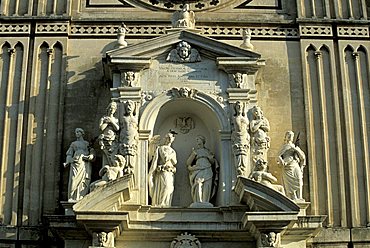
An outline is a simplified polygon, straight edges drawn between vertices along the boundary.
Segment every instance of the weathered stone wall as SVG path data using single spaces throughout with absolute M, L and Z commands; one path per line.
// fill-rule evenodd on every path
M 342 247 L 353 241 L 355 247 L 366 247 L 370 239 L 366 228 L 370 222 L 370 182 L 369 135 L 370 131 L 369 58 L 369 26 L 366 0 L 339 1 L 329 0 L 285 0 L 276 8 L 261 8 L 255 0 L 252 8 L 225 9 L 197 14 L 197 25 L 203 34 L 237 46 L 241 44 L 241 28 L 249 27 L 252 32 L 252 44 L 267 62 L 258 81 L 258 100 L 271 124 L 271 148 L 269 153 L 270 171 L 277 176 L 281 173 L 275 162 L 275 157 L 282 142 L 284 132 L 290 129 L 301 133 L 301 144 L 308 157 L 308 162 L 305 172 L 304 198 L 312 202 L 309 213 L 327 215 L 326 228 L 312 243 Z M 88 141 L 98 135 L 98 121 L 105 111 L 110 95 L 108 83 L 103 81 L 102 55 L 114 47 L 116 29 L 123 20 L 128 27 L 127 42 L 131 44 L 161 35 L 170 24 L 171 13 L 146 11 L 141 7 L 129 7 L 117 1 L 104 2 L 100 1 L 44 0 L 37 1 L 9 0 L 1 1 L 0 32 L 1 59 L 0 64 L 0 162 L 0 246 L 14 247 L 15 243 L 29 242 L 35 244 L 50 242 L 41 236 L 48 234 L 41 228 L 44 214 L 61 214 L 59 201 L 66 199 L 68 170 L 62 167 L 69 144 L 74 139 L 73 130 L 77 127 L 84 127 Z M 99 158 L 94 166 L 95 178 Z

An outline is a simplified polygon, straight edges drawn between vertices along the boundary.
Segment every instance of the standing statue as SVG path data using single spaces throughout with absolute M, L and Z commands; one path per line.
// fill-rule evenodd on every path
M 138 123 L 136 117 L 136 105 L 134 101 L 129 100 L 124 103 L 125 112 L 121 120 L 120 143 L 121 141 L 121 154 L 126 158 L 126 164 L 124 174 L 132 174 L 135 163 L 135 158 L 137 153 L 138 145 Z
M 114 116 L 117 110 L 117 102 L 111 102 L 107 108 L 107 114 L 100 119 L 99 126 L 101 133 L 99 137 L 99 143 L 100 147 L 104 154 L 103 159 L 103 165 L 107 165 L 111 164 L 110 158 L 115 155 L 118 151 L 118 146 L 116 138 L 116 133 L 119 129 L 119 120 Z
M 189 6 L 190 8 L 189 4 L 184 4 L 184 5 L 181 10 L 177 11 L 173 14 L 172 21 L 172 26 L 175 28 L 189 28 L 194 29 L 195 27 L 195 15 L 193 11 L 190 11 Z
M 243 103 L 238 101 L 232 106 L 234 107 L 233 126 L 232 138 L 233 144 L 233 151 L 235 156 L 236 162 L 237 175 L 241 175 L 247 177 L 249 174 L 251 169 L 250 166 L 249 147 L 250 149 L 250 136 L 248 132 L 249 130 L 249 120 L 245 117 L 245 113 Z
M 293 131 L 286 132 L 284 141 L 285 143 L 282 147 L 278 155 L 277 162 L 283 166 L 283 182 L 286 193 L 289 199 L 296 200 L 305 200 L 302 198 L 303 182 L 303 169 L 306 163 L 305 153 L 300 149 L 300 147 L 293 143 L 294 135 Z
M 260 107 L 256 106 L 255 105 L 252 109 L 252 113 L 253 117 L 252 121 L 250 123 L 250 130 L 252 134 L 252 141 L 253 159 L 258 160 L 256 159 L 261 158 L 266 161 L 267 159 L 267 152 L 270 146 L 270 138 L 267 133 L 269 132 L 270 128 L 269 122 L 264 116 L 262 111 Z
M 68 189 L 68 201 L 73 202 L 77 201 L 83 198 L 88 192 L 91 179 L 91 170 L 92 172 L 91 162 L 95 157 L 94 150 L 89 147 L 89 143 L 83 139 L 84 131 L 82 128 L 75 128 L 76 141 L 72 142 L 66 154 L 66 161 L 64 164 L 65 167 L 70 166 L 69 178 Z
M 214 206 L 209 202 L 216 192 L 217 187 L 218 171 L 218 165 L 217 161 L 214 156 L 214 154 L 205 147 L 206 140 L 204 136 L 198 135 L 196 138 L 197 147 L 193 149 L 189 157 L 186 162 L 189 173 L 189 177 L 191 186 L 191 194 L 193 202 L 189 207 L 196 207 L 203 206 L 210 207 Z
M 171 206 L 174 189 L 174 175 L 176 171 L 177 158 L 175 150 L 171 146 L 175 139 L 176 132 L 172 131 L 167 133 L 164 139 L 164 144 L 157 147 L 154 152 L 148 177 L 149 179 L 149 193 L 152 200 L 152 205 L 154 206 L 167 207 Z

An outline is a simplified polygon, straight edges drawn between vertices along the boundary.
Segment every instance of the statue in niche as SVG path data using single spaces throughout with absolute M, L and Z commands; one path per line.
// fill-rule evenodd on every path
M 260 237 L 260 243 L 259 247 L 278 247 L 279 245 L 279 234 L 277 234 L 274 232 L 271 232 L 267 233 L 262 233 Z
M 190 46 L 190 44 L 185 41 L 181 41 L 177 46 L 176 49 L 172 49 L 170 53 L 168 55 L 166 61 L 173 62 L 183 63 L 188 62 L 192 63 L 195 62 L 200 62 L 201 58 L 199 52 L 195 49 Z
M 184 4 L 181 10 L 174 12 L 173 16 L 172 17 L 172 26 L 175 28 L 189 28 L 194 29 L 195 27 L 195 15 L 193 11 L 190 11 L 190 5 L 188 4 Z
M 111 164 L 110 162 L 110 158 L 115 155 L 118 151 L 118 144 L 116 138 L 116 133 L 119 129 L 119 119 L 114 116 L 117 110 L 117 102 L 111 102 L 107 108 L 107 114 L 100 119 L 99 126 L 101 133 L 98 139 L 100 147 L 103 152 L 103 165 Z
M 127 31 L 127 27 L 122 21 L 121 27 L 118 28 L 117 35 L 117 44 L 119 48 L 123 48 L 127 46 L 127 41 L 125 39 L 125 35 Z
M 306 159 L 305 154 L 297 144 L 293 143 L 294 135 L 294 131 L 288 131 L 285 135 L 284 141 L 285 143 L 282 147 L 278 154 L 277 163 L 283 166 L 283 182 L 286 193 L 289 199 L 304 201 L 302 196 L 303 184 L 303 170 L 306 163 Z
M 178 236 L 172 242 L 170 248 L 201 248 L 201 244 L 198 239 L 194 236 L 185 232 L 185 233 Z
M 267 152 L 270 146 L 270 137 L 266 134 L 269 132 L 270 128 L 269 122 L 264 116 L 262 111 L 260 107 L 256 106 L 252 107 L 252 112 L 253 118 L 250 123 L 250 131 L 252 135 L 252 141 L 253 159 L 257 160 L 255 159 L 261 158 L 265 160 L 267 160 Z
M 195 89 L 191 89 L 187 87 L 175 88 L 177 87 L 173 88 L 169 91 L 170 93 L 173 97 L 182 98 L 193 98 L 197 92 L 197 90 Z
M 109 232 L 103 232 L 95 233 L 94 231 L 93 235 L 92 246 L 95 247 L 109 247 L 113 248 L 114 246 L 114 237 L 113 233 Z
M 137 153 L 138 145 L 138 124 L 136 116 L 136 105 L 134 101 L 129 100 L 124 103 L 124 108 L 125 112 L 121 119 L 121 125 L 120 138 L 121 148 L 120 153 L 125 157 L 126 163 L 124 171 L 124 174 L 132 174 L 135 163 L 135 158 Z
M 113 156 L 113 158 L 110 158 L 111 164 L 105 165 L 100 169 L 99 174 L 102 178 L 102 179 L 96 181 L 90 184 L 90 191 L 92 191 L 97 188 L 103 186 L 108 183 L 108 182 L 113 181 L 123 176 L 123 173 L 126 162 L 124 157 L 118 154 Z
M 193 202 L 190 207 L 210 207 L 214 206 L 210 203 L 210 199 L 215 195 L 217 189 L 218 179 L 218 173 L 219 167 L 218 163 L 213 154 L 210 150 L 205 147 L 206 140 L 204 136 L 198 135 L 196 138 L 196 142 L 197 146 L 192 151 L 186 162 L 189 173 L 189 176 L 191 188 L 191 194 Z
M 233 73 L 233 78 L 235 85 L 237 88 L 241 88 L 243 84 L 243 74 L 239 72 L 238 72 L 234 74 Z
M 129 71 L 121 73 L 121 85 L 125 87 L 131 87 L 135 86 L 136 78 L 136 73 L 132 71 Z
M 249 121 L 245 115 L 245 107 L 243 103 L 239 101 L 236 101 L 233 106 L 234 111 L 233 122 L 233 130 L 232 135 L 233 147 L 233 151 L 236 159 L 236 163 L 237 175 L 239 175 L 247 177 L 250 172 L 250 156 L 249 152 L 250 144 L 250 136 L 248 132 L 249 130 Z
M 171 206 L 173 196 L 174 188 L 174 175 L 176 172 L 177 157 L 176 152 L 171 146 L 175 139 L 176 132 L 172 131 L 166 134 L 163 144 L 158 146 L 154 149 L 149 148 L 154 151 L 153 156 L 151 160 L 151 165 L 148 176 L 149 180 L 149 194 L 151 198 L 153 206 L 166 207 Z M 157 140 L 158 140 L 158 136 L 155 136 Z
M 180 132 L 184 134 L 189 133 L 190 130 L 194 129 L 195 125 L 194 126 L 194 122 L 192 118 L 188 116 L 184 116 L 186 117 L 178 117 L 176 120 L 175 125 L 176 123 L 176 128 L 178 128 Z
M 271 188 L 279 192 L 284 195 L 285 195 L 284 187 L 280 185 L 274 184 L 272 184 L 277 182 L 277 178 L 273 176 L 270 172 L 267 171 L 267 161 L 262 160 L 264 159 L 259 158 L 255 163 L 254 171 L 250 174 L 249 178 L 253 180 Z
M 66 161 L 64 164 L 65 167 L 70 166 L 69 178 L 68 189 L 68 201 L 73 202 L 77 201 L 83 198 L 89 191 L 89 187 L 91 179 L 91 172 L 92 170 L 91 161 L 93 161 L 95 157 L 95 153 L 93 149 L 89 147 L 89 143 L 83 139 L 84 131 L 82 128 L 75 128 L 76 141 L 72 142 L 66 154 Z

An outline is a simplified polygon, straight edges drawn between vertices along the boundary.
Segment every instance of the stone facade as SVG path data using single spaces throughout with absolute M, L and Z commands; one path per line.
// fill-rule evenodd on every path
M 370 132 L 369 18 L 370 2 L 366 0 L 301 0 L 203 1 L 189 5 L 190 16 L 177 14 L 174 26 L 173 13 L 181 10 L 178 5 L 171 6 L 171 1 L 111 0 L 9 0 L 0 2 L 0 138 L 0 247 L 188 247 L 330 247 L 370 247 L 370 178 L 369 136 Z M 68 202 L 69 169 L 62 166 L 70 145 L 76 139 L 74 130 L 80 126 L 85 132 L 84 138 L 97 153 L 92 162 L 91 182 L 97 181 L 105 159 L 99 145 L 99 123 L 111 101 L 118 102 L 117 116 L 121 122 L 127 100 L 133 101 L 136 107 L 137 131 L 135 157 L 122 152 L 130 172 L 108 180 L 77 203 Z M 253 168 L 248 166 L 239 174 L 237 165 L 244 166 L 242 161 L 251 161 L 253 154 L 233 149 L 234 131 L 232 108 L 238 102 L 243 102 L 248 122 L 253 120 L 250 110 L 258 105 L 269 123 L 268 149 L 264 155 L 269 168 L 259 171 L 277 178 L 273 185 L 283 185 L 282 168 L 276 163 L 286 130 L 292 130 L 299 135 L 299 145 L 305 154 L 306 165 L 303 169 L 303 197 L 307 202 L 293 202 L 270 187 L 246 178 Z M 152 206 L 148 191 L 149 145 L 155 135 L 164 136 L 171 128 L 179 133 L 172 145 L 177 154 L 178 166 L 175 178 L 172 207 L 162 208 Z M 218 189 L 211 206 L 203 208 L 189 207 L 193 202 L 185 163 L 194 147 L 197 133 L 205 136 L 205 147 L 212 153 L 219 166 Z M 179 43 L 186 41 L 192 50 L 187 56 L 178 53 Z

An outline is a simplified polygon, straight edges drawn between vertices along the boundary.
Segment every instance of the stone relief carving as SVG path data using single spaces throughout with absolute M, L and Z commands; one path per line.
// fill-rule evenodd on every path
M 237 171 L 237 175 L 241 175 L 247 177 L 250 172 L 250 144 L 249 125 L 249 121 L 245 113 L 245 106 L 242 102 L 238 101 L 233 104 L 234 114 L 233 119 L 233 129 L 232 136 L 233 146 L 233 150 L 235 158 L 235 162 Z
M 233 73 L 232 77 L 234 84 L 236 88 L 242 88 L 243 84 L 243 74 L 239 72 L 238 72 L 234 74 Z
M 242 31 L 243 43 L 239 46 L 242 48 L 243 48 L 247 50 L 253 51 L 254 47 L 251 43 L 251 30 L 249 29 L 243 29 Z
M 201 244 L 198 239 L 194 236 L 185 232 L 185 233 L 178 236 L 172 242 L 170 248 L 201 248 Z
M 272 232 L 268 232 L 270 233 L 261 233 L 260 237 L 260 241 L 258 247 L 262 248 L 263 247 L 279 247 L 280 243 L 280 234 L 278 233 Z
M 172 49 L 170 53 L 168 55 L 166 61 L 172 62 L 183 63 L 189 62 L 190 63 L 196 62 L 200 62 L 201 58 L 199 52 L 194 48 L 192 48 L 190 44 L 185 41 L 181 41 L 177 46 L 176 49 Z
M 253 118 L 250 123 L 250 131 L 252 135 L 252 143 L 253 159 L 263 158 L 266 162 L 267 158 L 267 152 L 270 146 L 270 138 L 268 135 L 268 133 L 270 129 L 270 125 L 268 120 L 264 117 L 263 112 L 260 107 L 256 106 L 254 106 L 251 111 L 253 116 Z
M 191 117 L 187 116 L 182 116 L 184 117 L 180 117 L 176 118 L 175 125 L 178 130 L 182 133 L 184 134 L 189 133 L 189 131 L 195 128 L 194 120 Z
M 124 156 L 126 160 L 126 164 L 124 170 L 124 174 L 132 174 L 135 163 L 135 158 L 137 153 L 138 145 L 138 123 L 136 113 L 136 103 L 130 100 L 129 100 L 124 103 L 124 114 L 121 119 L 120 142 L 120 153 Z
M 284 187 L 280 185 L 275 184 L 273 184 L 277 182 L 277 178 L 272 175 L 267 169 L 267 161 L 262 160 L 264 159 L 259 158 L 255 163 L 254 169 L 252 173 L 250 174 L 249 178 L 253 180 L 269 187 L 279 192 L 284 195 L 285 195 Z
M 153 206 L 167 207 L 171 206 L 174 188 L 174 175 L 176 172 L 177 157 L 176 152 L 171 146 L 175 139 L 176 132 L 171 131 L 165 136 L 163 145 L 157 146 L 159 138 L 158 136 L 153 137 L 154 139 L 150 141 L 150 146 L 156 146 L 156 148 L 152 147 L 148 150 L 154 154 L 148 154 L 151 159 L 151 164 L 148 177 L 149 179 L 148 183 L 149 185 L 149 194 L 151 198 Z
M 181 10 L 175 11 L 172 17 L 172 26 L 175 28 L 189 28 L 194 29 L 195 27 L 195 15 L 193 11 L 190 11 L 190 5 L 188 4 L 184 4 Z
M 137 77 L 136 73 L 132 71 L 121 72 L 121 86 L 128 87 L 132 87 L 136 85 Z
M 206 207 L 213 206 L 210 202 L 210 200 L 215 194 L 217 190 L 218 180 L 218 173 L 219 167 L 218 163 L 213 154 L 209 149 L 205 147 L 206 140 L 204 136 L 198 135 L 196 138 L 196 143 L 197 145 L 192 151 L 186 162 L 189 173 L 189 177 L 191 188 L 191 194 L 193 202 L 189 207 L 199 207 L 203 206 Z
M 110 232 L 102 232 L 96 233 L 94 232 L 93 234 L 92 247 L 106 247 L 113 248 L 114 246 L 114 234 Z
M 175 97 L 189 98 L 193 98 L 197 93 L 198 91 L 195 89 L 191 89 L 187 87 L 184 87 L 180 88 L 173 88 L 169 91 L 172 96 Z
M 283 168 L 283 182 L 286 193 L 289 199 L 304 201 L 302 197 L 303 183 L 303 170 L 306 164 L 306 159 L 305 154 L 297 144 L 293 143 L 294 135 L 294 131 L 287 131 L 284 140 L 285 144 L 281 148 L 278 154 L 277 161 Z
M 127 46 L 127 41 L 125 39 L 125 35 L 127 31 L 127 27 L 122 21 L 122 25 L 118 28 L 117 35 L 117 44 L 119 48 L 123 48 Z
M 77 201 L 83 198 L 88 192 L 91 179 L 91 172 L 92 170 L 91 161 L 93 161 L 95 157 L 95 152 L 93 148 L 89 147 L 89 143 L 83 139 L 84 131 L 82 128 L 75 128 L 76 141 L 72 142 L 66 154 L 66 161 L 64 164 L 65 167 L 69 166 L 70 168 L 69 174 L 68 191 L 68 201 L 73 202 Z

